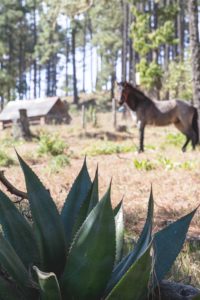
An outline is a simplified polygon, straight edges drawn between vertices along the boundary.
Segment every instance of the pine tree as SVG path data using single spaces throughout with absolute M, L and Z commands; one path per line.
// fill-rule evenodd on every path
M 171 4 L 166 6 L 162 3 L 158 6 L 157 1 L 153 1 L 148 5 L 143 5 L 141 10 L 141 5 L 133 5 L 132 10 L 133 15 L 134 19 L 131 30 L 131 34 L 133 41 L 133 46 L 135 50 L 138 54 L 140 58 L 139 62 L 136 66 L 137 71 L 140 73 L 140 80 L 141 85 L 154 94 L 155 93 L 157 98 L 159 98 L 159 91 L 161 88 L 161 82 L 163 74 L 163 69 L 161 64 L 160 49 L 167 45 L 173 45 L 177 43 L 174 34 L 174 29 L 173 20 L 177 13 L 177 9 L 176 5 Z
M 190 28 L 190 42 L 192 61 L 193 81 L 193 96 L 194 104 L 196 104 L 198 111 L 198 115 L 200 116 L 200 46 L 199 38 L 198 25 L 198 7 L 197 0 L 189 0 L 188 3 L 189 22 Z M 198 117 L 199 125 L 199 134 L 200 132 L 200 117 L 199 118 Z
M 101 68 L 99 71 L 97 80 L 99 87 L 106 87 L 107 83 L 109 82 L 111 86 L 111 97 L 113 96 L 114 86 L 114 82 L 116 78 L 116 65 L 122 45 L 121 34 L 122 19 L 121 12 L 121 5 L 120 1 L 116 1 L 112 0 L 108 1 L 101 0 L 101 1 L 96 2 L 94 7 L 90 11 L 91 20 L 92 24 L 93 32 L 93 43 L 101 60 Z M 113 15 L 113 11 L 115 12 Z

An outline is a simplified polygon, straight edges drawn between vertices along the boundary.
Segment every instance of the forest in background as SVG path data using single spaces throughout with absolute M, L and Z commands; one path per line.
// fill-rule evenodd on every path
M 78 93 L 86 91 L 86 81 L 90 82 L 92 91 L 106 89 L 111 90 L 111 99 L 114 92 L 114 84 L 116 79 L 127 80 L 135 84 L 139 75 L 140 86 L 157 98 L 179 97 L 183 99 L 192 100 L 192 73 L 189 24 L 188 1 L 174 0 L 144 0 L 140 1 L 134 0 L 96 0 L 92 1 L 62 0 L 2 0 L 0 6 L 0 90 L 1 108 L 6 101 L 41 97 L 43 84 L 46 96 L 53 96 L 58 94 L 58 81 L 62 73 L 62 88 L 65 95 L 73 95 L 73 101 L 76 105 L 79 100 Z M 200 4 L 196 1 L 196 12 L 198 11 Z M 117 78 L 117 70 L 120 70 L 120 78 Z M 77 74 L 81 75 L 77 81 Z

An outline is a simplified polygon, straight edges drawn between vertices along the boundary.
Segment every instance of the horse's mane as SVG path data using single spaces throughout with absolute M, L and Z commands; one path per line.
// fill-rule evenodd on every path
M 144 98 L 150 100 L 148 101 L 152 101 L 147 95 L 138 88 L 137 88 L 134 86 L 129 82 L 124 82 L 122 83 L 124 87 L 125 86 L 126 86 L 130 88 L 136 93 L 143 97 Z

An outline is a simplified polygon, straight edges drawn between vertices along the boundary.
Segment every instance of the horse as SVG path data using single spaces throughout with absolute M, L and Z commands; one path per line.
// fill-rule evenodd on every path
M 144 130 L 146 125 L 150 125 L 165 126 L 173 123 L 178 130 L 183 133 L 186 137 L 186 141 L 182 147 L 182 151 L 185 152 L 188 144 L 191 141 L 193 149 L 195 149 L 195 146 L 199 143 L 198 120 L 198 113 L 196 108 L 190 104 L 184 101 L 180 100 L 167 100 L 159 101 L 153 100 L 146 96 L 142 91 L 135 87 L 131 83 L 125 82 L 121 82 L 117 83 L 119 88 L 118 97 L 118 102 L 120 106 L 127 104 L 130 109 L 136 113 L 138 128 L 139 126 L 139 152 L 144 152 Z

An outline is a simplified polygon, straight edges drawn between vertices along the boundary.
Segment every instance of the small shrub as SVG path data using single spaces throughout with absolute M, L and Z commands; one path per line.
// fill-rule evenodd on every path
M 69 149 L 68 148 L 68 146 L 65 141 L 60 138 L 59 135 L 54 135 L 56 134 L 51 135 L 50 133 L 44 133 L 40 135 L 39 145 L 38 152 L 39 155 L 49 154 L 50 155 L 55 156 L 64 154 L 65 150 Z
M 50 169 L 52 172 L 56 172 L 60 169 L 70 164 L 69 156 L 68 156 L 64 154 L 60 154 L 60 155 L 55 156 L 51 159 L 50 164 Z
M 175 166 L 173 162 L 168 158 L 162 156 L 160 157 L 159 157 L 158 161 L 161 166 L 165 168 L 163 169 L 170 170 L 174 169 Z
M 22 139 L 16 140 L 16 139 L 9 137 L 5 137 L 7 138 L 3 138 L 1 141 L 1 145 L 4 147 L 12 147 L 13 149 L 13 146 L 18 146 L 23 144 L 26 142 Z
M 106 155 L 118 153 L 123 153 L 132 152 L 136 150 L 136 148 L 135 146 L 131 144 L 127 144 L 123 143 L 124 144 L 118 144 L 113 142 L 107 141 L 99 141 L 101 142 L 96 142 L 91 146 L 87 147 L 83 152 L 84 152 L 84 154 L 93 156 L 102 155 Z
M 185 170 L 193 170 L 196 166 L 196 164 L 192 161 L 186 161 L 182 163 L 181 164 L 181 168 Z
M 150 171 L 156 168 L 156 164 L 153 162 L 147 159 L 140 160 L 136 159 L 135 158 L 133 162 L 134 164 L 134 165 L 137 170 L 141 170 Z
M 4 167 L 8 167 L 15 164 L 15 161 L 7 154 L 6 153 L 4 150 L 0 150 L 0 166 Z
M 191 161 L 178 162 L 174 162 L 168 158 L 166 157 L 160 156 L 158 159 L 158 163 L 167 170 L 168 170 L 178 169 L 191 170 L 195 168 L 195 163 Z

